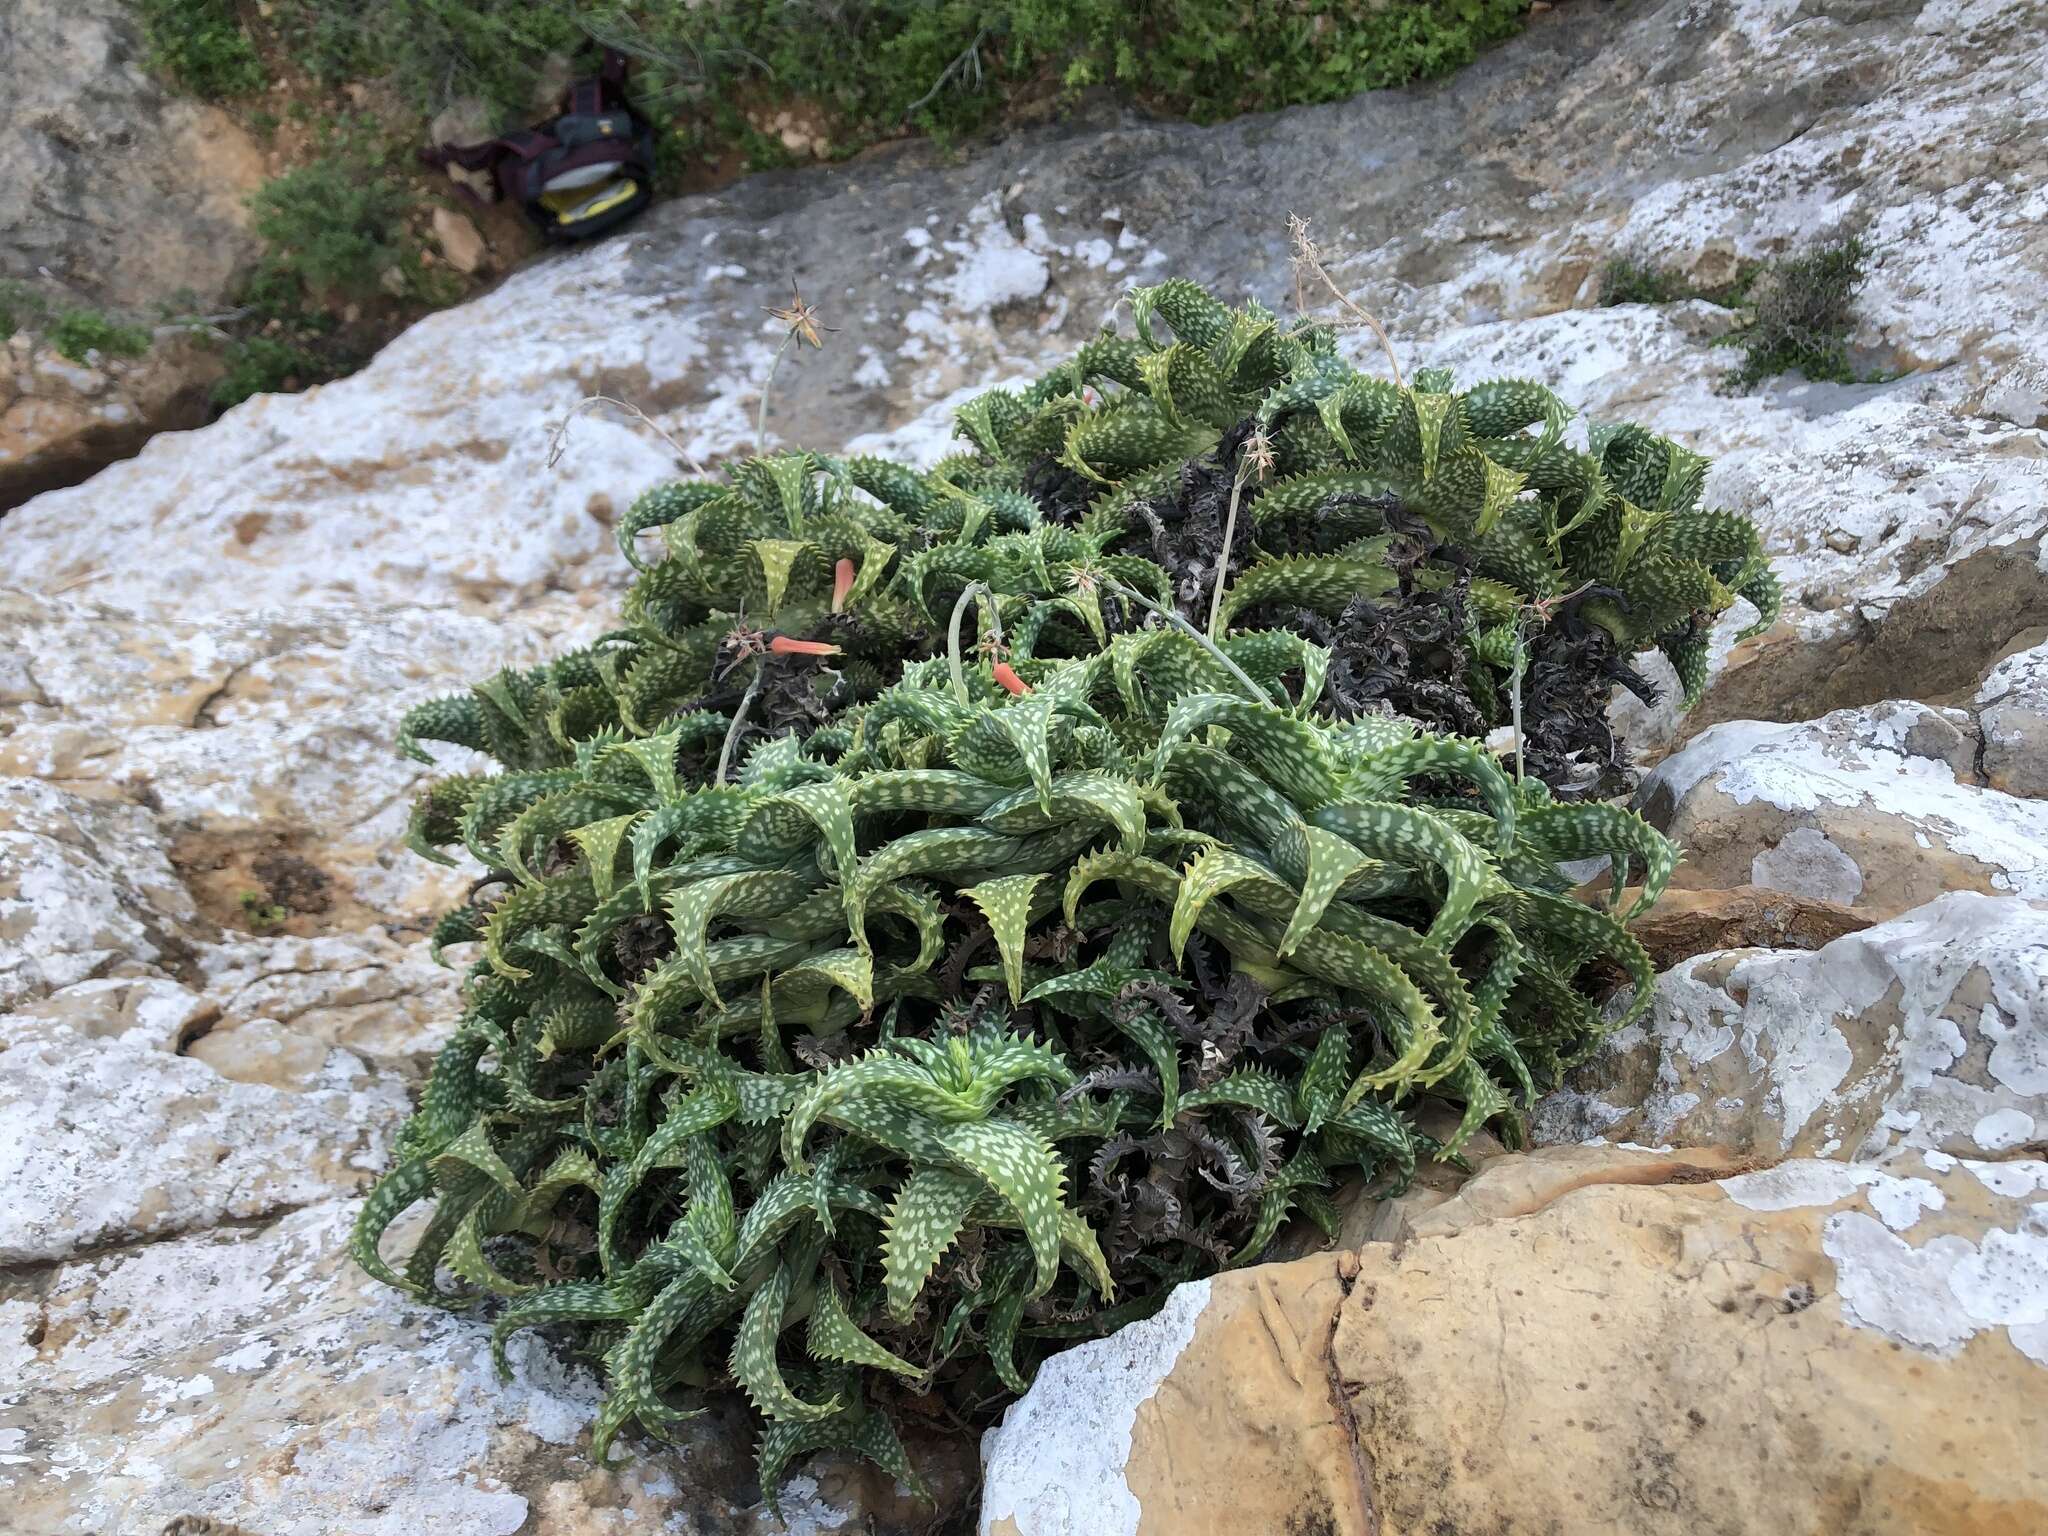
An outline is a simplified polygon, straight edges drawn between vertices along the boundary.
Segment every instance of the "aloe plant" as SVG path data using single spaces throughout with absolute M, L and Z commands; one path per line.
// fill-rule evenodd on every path
M 1702 461 L 1635 428 L 1594 429 L 1586 453 L 1566 447 L 1564 407 L 1533 384 L 1383 386 L 1344 365 L 1330 336 L 1169 283 L 1134 295 L 1137 335 L 1100 338 L 1026 391 L 983 395 L 959 413 L 968 450 L 928 470 L 790 452 L 642 497 L 618 532 L 638 575 L 619 628 L 586 650 L 413 711 L 401 747 L 438 739 L 489 754 L 500 770 L 443 777 L 415 805 L 408 840 L 432 859 L 474 858 L 486 876 L 434 929 L 434 949 L 468 952 L 463 1013 L 354 1235 L 360 1264 L 426 1302 L 494 1311 L 494 1347 L 532 1326 L 570 1333 L 603 1367 L 600 1455 L 630 1426 L 658 1438 L 729 1381 L 758 1411 L 763 1490 L 809 1449 L 844 1447 L 916 1485 L 892 1407 L 935 1390 L 972 1406 L 1023 1388 L 1044 1351 L 1148 1314 L 1180 1279 L 1257 1260 L 1290 1215 L 1333 1227 L 1343 1184 L 1388 1193 L 1488 1124 L 1512 1143 L 1535 1089 L 1648 1004 L 1649 963 L 1624 921 L 1662 892 L 1677 851 L 1625 809 L 1553 794 L 1578 790 L 1562 749 L 1525 774 L 1477 740 L 1524 680 L 1530 739 L 1596 701 L 1639 644 L 1658 642 L 1691 666 L 1700 627 L 1740 589 L 1769 617 L 1774 597 L 1746 523 L 1697 508 Z M 1605 855 L 1614 879 L 1607 908 L 1574 900 L 1561 866 Z M 434 1208 L 402 1262 L 382 1251 L 396 1217 L 423 1200 Z M 1441 1145 L 1417 1127 L 1424 1098 L 1458 1112 Z M 1597 984 L 1618 966 L 1635 988 L 1626 1008 L 1603 1010 Z
M 1103 582 L 1173 606 L 1200 627 L 1294 628 L 1329 653 L 1320 707 L 1344 717 L 1389 708 L 1446 733 L 1478 737 L 1511 722 L 1517 687 L 1531 695 L 1524 766 L 1563 794 L 1612 785 L 1621 757 L 1602 716 L 1616 684 L 1653 695 L 1631 658 L 1654 647 L 1671 659 L 1691 705 L 1704 687 L 1711 622 L 1742 596 L 1758 610 L 1743 638 L 1775 622 L 1780 592 L 1748 518 L 1699 506 L 1708 461 L 1635 425 L 1589 425 L 1585 450 L 1566 441 L 1573 413 L 1544 386 L 1510 379 L 1455 392 L 1448 374 L 1425 370 L 1404 390 L 1343 363 L 1328 329 L 1282 325 L 1256 305 L 1230 311 L 1193 283 L 1134 290 L 1135 337 L 1100 336 L 1025 391 L 988 391 L 957 413 L 966 450 L 923 473 L 884 460 L 789 453 L 744 462 L 721 479 L 672 484 L 640 498 L 619 525 L 619 543 L 640 572 L 619 629 L 588 650 L 527 673 L 509 673 L 408 716 L 401 746 L 445 739 L 535 771 L 568 766 L 576 743 L 608 728 L 639 737 L 694 714 L 704 735 L 691 749 L 713 759 L 743 700 L 747 734 L 807 733 L 943 646 L 948 612 L 970 584 L 991 594 L 993 631 L 1007 608 L 1036 614 L 1027 643 L 1071 655 L 1140 620 L 1130 603 L 1087 600 Z M 1272 474 L 1245 475 L 1248 448 Z M 641 546 L 657 537 L 663 558 L 649 564 Z
M 1617 916 L 1569 900 L 1558 863 L 1604 853 L 1643 865 L 1646 902 L 1670 874 L 1674 851 L 1636 818 L 1611 806 L 1555 804 L 1537 782 L 1513 783 L 1487 752 L 1382 718 L 1339 723 L 1318 714 L 1315 647 L 1278 631 L 1205 642 L 1166 626 L 1121 632 L 1081 657 L 932 658 L 804 740 L 788 734 L 750 750 L 734 784 L 685 781 L 678 768 L 698 734 L 691 716 L 649 737 L 607 731 L 577 745 L 568 766 L 454 783 L 419 832 L 477 852 L 493 882 L 437 928 L 437 944 L 475 943 L 465 1015 L 357 1228 L 355 1254 L 378 1277 L 444 1306 L 497 1297 L 496 1341 L 528 1325 L 575 1324 L 604 1363 L 609 1391 L 595 1436 L 600 1454 L 629 1422 L 658 1435 L 690 1411 L 687 1389 L 731 1378 L 761 1413 L 763 1488 L 806 1448 L 842 1445 L 915 1482 L 886 1408 L 893 1394 L 986 1374 L 1018 1391 L 1044 1348 L 1145 1314 L 1176 1279 L 1258 1257 L 1291 1210 L 1330 1222 L 1330 1193 L 1348 1172 L 1391 1189 L 1488 1120 L 1515 1136 L 1514 1100 L 1587 1048 L 1606 1026 L 1574 978 L 1589 959 L 1619 961 L 1646 1002 L 1650 965 Z M 401 1268 L 383 1259 L 379 1239 L 406 1205 L 431 1197 L 436 1211 Z M 1433 1145 L 1409 1117 L 1425 1092 L 1463 1108 L 1450 1145 Z M 1038 633 L 1071 614 L 1071 595 L 1012 614 L 1011 635 Z
M 1333 650 L 1332 703 L 1354 710 L 1384 701 L 1442 729 L 1470 734 L 1507 724 L 1518 667 L 1547 690 L 1541 776 L 1564 788 L 1573 754 L 1615 762 L 1600 714 L 1615 683 L 1652 695 L 1630 658 L 1655 647 L 1672 661 L 1691 707 L 1705 686 L 1711 622 L 1741 597 L 1757 609 L 1744 639 L 1775 622 L 1782 598 L 1749 519 L 1701 507 L 1707 460 L 1634 424 L 1588 424 L 1583 450 L 1566 437 L 1574 413 L 1543 385 L 1498 379 L 1459 392 L 1445 370 L 1423 370 L 1406 389 L 1362 373 L 1341 360 L 1332 331 L 1308 324 L 1286 327 L 1256 304 L 1232 311 L 1194 284 L 1175 280 L 1131 294 L 1136 336 L 1097 338 L 1028 392 L 990 391 L 960 411 L 960 429 L 975 451 L 947 464 L 948 475 L 992 494 L 1035 493 L 1048 516 L 1076 522 L 1116 548 L 1143 550 L 1167 570 L 1184 613 L 1208 609 L 1222 580 L 1221 613 L 1305 628 Z M 1277 473 L 1245 483 L 1246 444 L 1261 444 Z M 1240 489 L 1251 515 L 1223 549 Z

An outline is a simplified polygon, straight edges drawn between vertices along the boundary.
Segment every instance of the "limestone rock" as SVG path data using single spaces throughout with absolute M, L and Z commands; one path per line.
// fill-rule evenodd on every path
M 1772 631 L 1731 650 L 1727 645 L 1748 609 L 1724 622 L 1716 649 L 1719 673 L 1685 727 L 1687 734 L 1730 719 L 1802 720 L 1837 709 L 1897 698 L 1935 699 L 1967 693 L 1987 665 L 2048 612 L 2048 569 L 2041 557 L 2048 528 L 2048 463 L 2037 431 L 1984 423 L 1932 383 L 1910 389 L 1902 382 L 1888 395 L 1858 400 L 1862 386 L 1767 451 L 1724 453 L 1707 486 L 1707 500 L 1756 517 L 1789 598 L 1785 615 Z M 1850 553 L 1836 552 L 1825 540 L 1836 529 L 1856 538 Z
M 1805 1161 L 1716 1181 L 1696 1163 L 1613 1149 L 1555 1149 L 1491 1162 L 1457 1197 L 1418 1218 L 1402 1241 L 1250 1269 L 1179 1289 L 1156 1319 L 1055 1358 L 984 1442 L 983 1536 L 1179 1536 L 1248 1532 L 1623 1531 L 1650 1536 L 1816 1530 L 1860 1536 L 2035 1530 L 2048 1521 L 2048 1474 L 2033 1451 L 2048 1428 L 2048 1234 L 2029 1198 L 2048 1185 L 2048 1163 L 1927 1160 L 1884 1169 Z
M 1954 892 L 1914 912 L 1841 938 L 1814 952 L 1739 949 L 1701 955 L 1660 976 L 1650 1016 L 1613 1036 L 1537 1109 L 1538 1139 L 1569 1142 L 1594 1137 L 1696 1147 L 1723 1145 L 1763 1160 L 1812 1154 L 1868 1161 L 1901 1147 L 1980 1157 L 1999 1157 L 2048 1133 L 2048 904 Z
M 198 913 L 167 857 L 165 846 L 149 814 L 140 807 L 90 799 L 33 779 L 0 777 L 0 1009 L 118 969 L 138 969 L 164 959 L 187 942 Z
M 1985 416 L 2023 427 L 2048 427 L 2048 366 L 2035 359 L 2021 359 L 2002 371 L 1986 385 L 1979 408 Z
M 1980 768 L 1989 786 L 2017 795 L 2048 798 L 2048 644 L 2040 644 L 1999 661 L 1985 676 L 1974 702 L 1984 743 Z
M 217 918 L 239 923 L 239 894 L 266 883 L 252 866 L 266 855 L 306 860 L 334 884 L 326 926 L 429 916 L 448 904 L 455 882 L 401 847 L 411 794 L 427 773 L 390 746 L 402 711 L 506 665 L 527 666 L 575 638 L 592 621 L 579 607 L 535 605 L 512 624 L 468 615 L 340 604 L 283 615 L 154 616 L 144 622 L 91 605 L 0 591 L 0 627 L 9 635 L 25 679 L 19 704 L 0 707 L 0 772 L 58 781 L 96 797 L 146 798 L 163 820 L 172 857 Z
M 456 271 L 467 275 L 476 273 L 488 263 L 489 252 L 483 236 L 472 221 L 461 213 L 446 207 L 435 207 L 432 216 L 432 228 L 434 237 L 449 265 Z
M 29 280 L 54 305 L 150 316 L 159 304 L 197 304 L 199 314 L 225 307 L 233 283 L 256 249 L 243 199 L 264 179 L 263 152 L 233 117 L 217 108 L 179 99 L 145 70 L 138 17 L 122 0 L 17 0 L 0 15 L 0 52 L 9 86 L 8 112 L 0 120 L 0 280 Z M 106 462 L 133 452 L 154 432 L 194 427 L 205 421 L 208 391 L 223 369 L 217 349 L 168 333 L 144 355 L 94 379 L 43 345 L 25 368 L 0 368 L 0 511 L 52 486 L 72 483 Z
M 1982 787 L 1974 779 L 1977 727 L 1966 713 L 1893 701 L 1792 726 L 1741 721 L 1714 725 L 1661 764 L 1641 785 L 1637 799 L 1645 816 L 1687 850 L 1680 883 L 1708 887 L 1750 884 L 1837 903 L 1874 917 L 1891 916 L 1958 889 L 2048 897 L 2048 805 Z
M 585 1455 L 598 1387 L 582 1368 L 558 1361 L 530 1335 L 511 1343 L 512 1380 L 501 1384 L 488 1356 L 486 1323 L 411 1304 L 359 1273 L 343 1252 L 357 1202 L 330 1199 L 256 1225 L 188 1235 L 23 1276 L 0 1274 L 0 1487 L 11 1531 L 156 1536 L 177 1517 L 203 1517 L 270 1536 L 400 1535 L 503 1536 L 530 1529 L 556 1536 L 595 1536 L 628 1528 L 764 1536 L 777 1527 L 753 1491 L 750 1441 L 725 1411 L 685 1426 L 677 1449 L 631 1446 L 638 1454 L 600 1470 Z M 830 1458 L 786 1485 L 782 1504 L 794 1536 L 856 1528 L 908 1533 L 912 1508 Z M 912 1443 L 943 1497 L 956 1504 L 970 1487 L 971 1459 Z
M 81 0 L 78 4 L 19 0 L 0 17 L 0 54 L 9 60 L 10 102 L 0 139 L 0 269 L 19 276 L 45 269 L 75 292 L 103 305 L 140 310 L 187 289 L 205 305 L 224 296 L 237 270 L 255 251 L 242 200 L 263 178 L 263 152 L 225 111 L 177 98 L 144 68 L 139 19 L 118 0 Z
M 23 1004 L 8 1019 L 8 1040 L 17 1045 L 33 1039 L 56 1039 L 67 1033 L 90 1040 L 121 1037 L 132 1047 L 177 1054 L 214 1025 L 221 1009 L 207 997 L 164 977 L 136 976 L 86 980 Z
M 0 1014 L 0 1181 L 10 1193 L 0 1210 L 0 1265 L 56 1260 L 99 1248 L 264 1216 L 365 1185 L 387 1156 L 390 1136 L 410 1108 L 402 1085 L 346 1051 L 316 1047 L 289 1090 L 249 1072 L 226 1077 L 203 1061 L 165 1049 L 162 1012 L 124 1010 L 112 989 L 96 989 L 94 997 L 49 1003 L 25 1020 Z M 79 1030 L 62 1021 L 67 1014 L 85 1025 Z
M 1629 927 L 1660 972 L 1707 951 L 1730 948 L 1816 949 L 1832 940 L 1869 926 L 1874 919 L 1835 901 L 1794 895 L 1753 884 L 1724 890 L 1683 888 L 1667 889 L 1649 911 L 1631 921 Z M 1631 888 L 1630 903 L 1637 888 Z
M 348 1050 L 400 1071 L 425 1064 L 460 1010 L 456 973 L 430 961 L 424 940 L 403 941 L 383 928 L 373 926 L 358 931 L 312 936 L 236 937 L 205 949 L 199 962 L 200 975 L 221 1016 L 208 1038 L 260 1020 L 286 1027 L 299 1040 Z
M 156 433 L 198 427 L 208 418 L 210 391 L 225 369 L 220 349 L 204 340 L 165 327 L 141 357 L 105 361 L 102 370 L 67 363 L 48 343 L 23 334 L 29 366 L 12 372 L 0 367 L 0 511 L 52 487 L 76 483 L 104 464 L 132 453 Z
M 426 137 L 431 146 L 466 146 L 484 142 L 496 136 L 497 132 L 490 107 L 478 97 L 462 97 L 450 103 L 431 122 Z M 442 168 L 449 180 L 486 203 L 496 200 L 501 193 L 495 178 L 489 171 L 467 169 L 450 161 Z

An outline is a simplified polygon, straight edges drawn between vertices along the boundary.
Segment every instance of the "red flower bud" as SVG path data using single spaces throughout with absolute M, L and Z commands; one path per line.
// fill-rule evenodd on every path
M 1010 664 L 1006 662 L 996 662 L 991 669 L 996 682 L 1013 695 L 1025 695 L 1032 691 L 1029 685 L 1025 683 Z
M 855 581 L 857 572 L 854 562 L 849 558 L 840 558 L 835 565 L 831 612 L 837 614 L 843 611 L 844 605 Z
M 778 633 L 768 641 L 767 648 L 770 653 L 778 655 L 833 656 L 842 654 L 839 646 L 820 641 L 796 639 Z

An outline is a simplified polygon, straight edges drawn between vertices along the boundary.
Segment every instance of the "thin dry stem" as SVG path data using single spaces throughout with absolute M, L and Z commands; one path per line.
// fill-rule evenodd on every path
M 50 589 L 49 596 L 58 596 L 104 579 L 108 573 L 105 568 L 95 568 L 67 579 Z
M 1105 586 L 1126 600 L 1160 617 L 1195 640 L 1243 686 L 1250 698 L 1256 702 L 1269 704 L 1274 702 L 1273 697 L 1257 683 L 1208 636 L 1204 634 L 1172 608 L 1153 601 L 1129 586 L 1113 578 L 1105 578 Z
M 718 785 L 724 783 L 752 704 L 762 685 L 766 660 L 757 658 L 751 679 L 732 718 L 722 745 L 713 784 Z
M 568 427 L 579 415 L 596 406 L 609 406 L 628 414 L 667 444 L 675 454 L 678 461 L 695 474 L 702 475 L 707 473 L 703 466 L 672 436 L 637 406 L 617 398 L 601 395 L 589 395 L 579 401 L 551 430 L 546 467 L 553 468 L 565 453 Z
M 1211 640 L 1219 638 L 1220 617 L 1245 477 L 1241 466 L 1240 471 L 1233 477 L 1221 550 L 1217 562 L 1207 629 Z
M 1309 234 L 1309 221 L 1291 213 L 1287 222 L 1294 246 L 1293 264 L 1297 310 L 1306 313 L 1303 279 L 1305 274 L 1317 278 L 1338 303 L 1377 337 L 1388 360 L 1397 388 L 1405 388 L 1404 378 L 1388 333 L 1377 319 L 1351 299 L 1337 284 L 1323 264 L 1318 247 Z
M 1255 429 L 1242 447 L 1233 480 L 1220 552 L 1217 559 L 1208 629 L 1211 638 L 1219 638 L 1221 610 L 1224 590 L 1228 577 L 1243 489 L 1253 480 L 1263 481 L 1273 469 L 1276 460 L 1272 445 L 1262 427 Z
M 766 424 L 772 387 L 776 373 L 785 354 L 789 351 L 797 334 L 793 329 L 778 346 L 763 384 L 757 406 L 756 454 L 763 456 L 767 454 Z

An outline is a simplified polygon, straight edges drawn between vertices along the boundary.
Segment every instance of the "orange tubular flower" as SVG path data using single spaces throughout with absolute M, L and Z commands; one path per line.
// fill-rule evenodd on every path
M 841 558 L 835 563 L 833 593 L 831 603 L 831 612 L 837 614 L 843 611 L 845 602 L 855 581 L 857 572 L 854 562 L 849 558 Z
M 1009 663 L 998 661 L 992 668 L 992 674 L 996 682 L 1013 695 L 1025 695 L 1032 691 L 1029 685 L 1024 682 Z
M 842 654 L 839 646 L 824 642 L 796 639 L 785 635 L 777 634 L 768 641 L 767 650 L 774 655 L 833 656 Z

